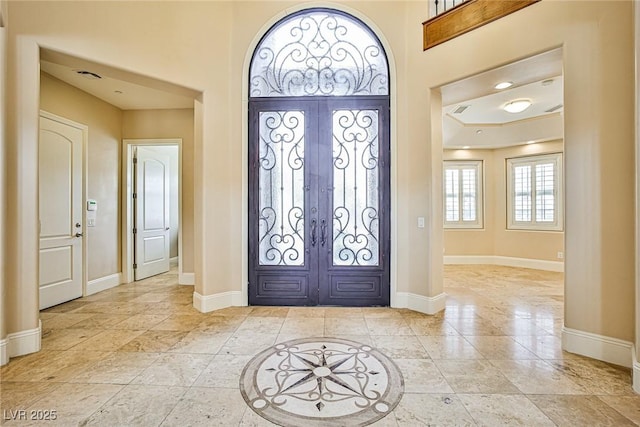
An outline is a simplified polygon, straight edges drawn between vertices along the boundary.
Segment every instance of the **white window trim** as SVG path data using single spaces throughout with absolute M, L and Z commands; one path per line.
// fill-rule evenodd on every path
M 443 167 L 443 192 L 444 196 L 443 211 L 443 220 L 445 229 L 484 229 L 483 215 L 484 211 L 484 173 L 482 160 L 445 160 Z M 446 170 L 454 169 L 458 170 L 465 169 L 475 169 L 476 173 L 476 221 L 462 221 L 462 211 L 460 211 L 460 220 L 456 221 L 446 221 Z M 462 207 L 462 192 L 459 195 L 459 206 Z
M 506 159 L 507 179 L 507 229 L 514 230 L 560 231 L 563 231 L 563 225 L 564 211 L 563 206 L 564 202 L 563 193 L 563 158 L 562 153 L 553 153 L 548 154 Z M 535 216 L 536 207 L 535 202 L 535 182 L 532 182 L 532 191 L 531 216 L 532 220 L 527 222 L 515 221 L 514 216 L 514 198 L 513 171 L 515 166 L 526 165 L 531 165 L 533 170 L 535 170 L 535 165 L 542 163 L 549 163 L 550 161 L 554 163 L 554 204 L 555 222 L 540 222 L 536 221 Z

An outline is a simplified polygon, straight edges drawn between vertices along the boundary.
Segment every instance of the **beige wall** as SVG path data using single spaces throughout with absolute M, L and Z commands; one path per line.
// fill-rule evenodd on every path
M 41 109 L 88 126 L 88 145 L 85 149 L 87 162 L 87 179 L 86 198 L 97 200 L 98 206 L 96 227 L 86 227 L 88 280 L 93 280 L 121 272 L 120 183 L 122 111 L 116 107 L 67 84 L 45 73 L 41 73 L 40 104 Z
M 2 171 L 0 174 L 0 235 L 5 237 L 5 206 L 6 202 L 5 195 L 5 173 L 6 169 L 5 164 L 5 157 L 6 133 L 5 104 L 6 96 L 5 92 L 6 72 L 6 42 L 7 38 L 6 19 L 6 1 L 0 0 L 0 15 L 2 15 L 2 25 L 0 25 L 0 163 Z M 4 312 L 6 314 L 5 303 L 6 296 L 5 275 L 6 270 L 3 266 L 0 276 L 0 340 L 6 339 L 7 331 Z M 4 265 L 5 260 L 4 255 L 5 239 L 0 236 L 0 265 Z
M 182 138 L 182 237 L 183 241 L 182 250 L 182 272 L 194 272 L 193 256 L 194 216 L 194 190 L 194 113 L 194 109 L 179 109 L 177 110 L 129 110 L 123 111 L 122 135 L 124 139 L 149 139 Z
M 6 27 L 7 25 L 8 18 L 7 14 L 8 10 L 8 0 L 0 0 L 0 27 Z
M 555 231 L 528 231 L 507 229 L 506 159 L 530 155 L 563 152 L 562 141 L 558 141 L 491 150 L 444 150 L 444 160 L 483 160 L 484 174 L 484 230 L 445 229 L 444 236 L 445 255 L 453 256 L 458 255 L 499 256 L 551 261 L 558 261 L 557 253 L 564 251 L 564 233 Z
M 635 182 L 636 188 L 635 200 L 636 214 L 636 250 L 635 257 L 636 277 L 635 275 L 636 285 L 635 305 L 636 309 L 636 333 L 635 338 L 636 364 L 633 375 L 634 385 L 634 390 L 640 393 L 640 292 L 640 191 L 640 175 L 638 171 L 640 167 L 640 80 L 637 70 L 635 77 L 635 109 L 636 119 L 635 128 L 636 132 L 635 136 L 636 162 L 636 178 Z M 637 2 L 634 2 L 635 62 L 635 70 L 640 69 L 640 8 Z
M 633 256 L 634 252 L 633 179 L 633 67 L 631 2 L 578 2 L 544 1 L 422 53 L 421 23 L 427 16 L 424 2 L 400 1 L 337 1 L 337 7 L 353 10 L 376 28 L 393 56 L 393 257 L 394 285 L 401 291 L 431 297 L 442 292 L 442 159 L 441 102 L 438 86 L 559 46 L 563 46 L 565 81 L 565 164 L 567 195 L 566 227 L 566 325 L 571 328 L 631 341 L 633 334 Z M 33 173 L 36 163 L 37 83 L 38 45 L 189 87 L 203 92 L 202 103 L 196 105 L 194 154 L 194 212 L 196 292 L 214 298 L 246 292 L 246 201 L 244 84 L 246 55 L 267 24 L 287 12 L 301 7 L 299 2 L 33 2 L 9 2 L 11 20 L 9 44 L 8 101 L 13 107 L 7 121 L 12 147 L 8 152 L 8 240 L 16 243 L 13 255 L 7 256 L 11 331 L 33 328 L 37 323 L 37 275 L 32 271 L 37 255 L 37 181 Z M 427 228 L 417 229 L 416 218 L 424 215 Z

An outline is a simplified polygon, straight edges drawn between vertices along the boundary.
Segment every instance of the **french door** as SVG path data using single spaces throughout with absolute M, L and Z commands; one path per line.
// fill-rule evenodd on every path
M 250 100 L 249 136 L 249 304 L 254 305 L 278 305 L 389 306 L 390 203 L 389 142 L 389 97 L 362 97 L 333 97 L 257 99 Z

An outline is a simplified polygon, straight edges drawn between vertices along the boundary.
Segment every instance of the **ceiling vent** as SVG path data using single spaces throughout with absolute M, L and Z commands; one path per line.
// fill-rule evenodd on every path
M 545 112 L 550 113 L 554 112 L 562 108 L 563 106 L 563 104 L 559 104 L 546 110 L 545 111 Z
M 100 79 L 103 78 L 99 75 L 95 73 L 85 70 L 76 70 L 75 72 L 83 77 L 87 78 L 88 79 Z
M 459 105 L 453 112 L 453 114 L 460 114 L 464 112 L 468 107 L 469 109 L 469 105 Z

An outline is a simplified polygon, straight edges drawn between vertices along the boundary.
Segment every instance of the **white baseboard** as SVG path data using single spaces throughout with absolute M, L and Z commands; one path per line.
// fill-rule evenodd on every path
M 7 339 L 4 339 L 0 340 L 0 366 L 2 366 L 8 363 L 9 359 L 7 345 Z
M 640 394 L 640 362 L 638 361 L 635 346 L 632 346 L 632 360 L 633 364 L 632 373 L 632 382 L 633 388 L 636 393 Z
M 39 322 L 39 327 L 32 329 L 8 334 L 6 338 L 0 342 L 0 365 L 7 364 L 10 358 L 37 352 L 41 349 L 41 333 L 42 325 L 40 320 Z
M 442 293 L 434 297 L 429 297 L 411 293 L 401 292 L 397 292 L 395 297 L 394 306 L 400 308 L 408 308 L 412 310 L 431 315 L 439 312 L 445 309 L 446 298 L 446 294 Z
M 178 283 L 181 285 L 191 285 L 195 284 L 195 273 L 179 273 Z
M 563 327 L 562 332 L 562 346 L 563 350 L 621 366 L 632 368 L 632 353 L 633 345 L 631 342 Z
M 111 275 L 89 281 L 86 288 L 86 296 L 92 295 L 99 292 L 115 287 L 119 285 L 123 282 L 121 273 L 116 273 Z
M 559 272 L 564 272 L 564 262 L 542 260 L 500 256 L 444 256 L 444 264 L 476 264 L 497 265 L 541 270 Z
M 195 291 L 193 297 L 194 307 L 199 311 L 204 313 L 228 307 L 233 306 L 239 306 L 243 305 L 241 300 L 242 298 L 242 292 L 238 291 L 230 291 L 221 293 L 203 296 Z

